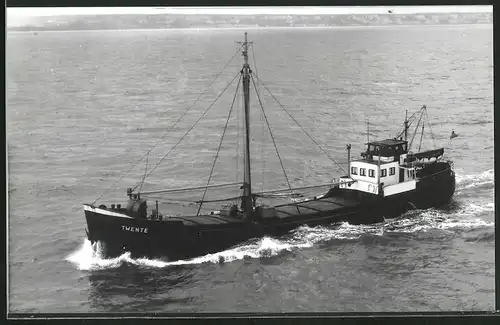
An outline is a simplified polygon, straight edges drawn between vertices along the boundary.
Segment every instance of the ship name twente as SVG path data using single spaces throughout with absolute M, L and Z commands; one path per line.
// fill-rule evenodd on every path
M 122 230 L 126 231 L 135 232 L 144 233 L 148 233 L 148 228 L 141 228 L 137 227 L 127 226 L 122 225 Z

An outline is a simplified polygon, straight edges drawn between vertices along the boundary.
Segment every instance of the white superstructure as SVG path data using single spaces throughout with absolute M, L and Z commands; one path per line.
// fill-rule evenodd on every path
M 368 148 L 366 152 L 362 154 L 363 158 L 349 162 L 349 178 L 341 179 L 340 188 L 369 193 L 376 195 L 389 196 L 406 192 L 416 190 L 415 168 L 405 163 L 408 155 L 408 142 L 403 140 L 391 139 L 373 142 L 368 143 Z

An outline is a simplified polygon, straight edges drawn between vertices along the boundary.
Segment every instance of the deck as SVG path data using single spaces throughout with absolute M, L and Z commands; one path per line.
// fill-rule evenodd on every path
M 321 199 L 285 204 L 274 206 L 276 212 L 276 216 L 271 218 L 264 218 L 269 220 L 271 219 L 276 221 L 304 217 L 310 215 L 323 215 L 333 211 L 356 206 L 360 203 L 354 200 L 341 197 L 320 198 Z M 245 222 L 242 216 L 236 217 L 232 217 L 216 214 L 212 215 L 186 216 L 174 216 L 165 218 L 164 220 L 173 221 L 179 221 L 188 226 L 210 226 L 215 225 L 219 226 L 225 224 L 230 225 L 241 224 Z
M 282 219 L 296 217 L 300 215 L 316 214 L 320 214 L 341 209 L 355 206 L 359 204 L 357 201 L 341 197 L 331 197 L 327 198 L 323 198 L 316 200 L 307 201 L 289 204 L 275 206 L 277 213 L 277 218 Z

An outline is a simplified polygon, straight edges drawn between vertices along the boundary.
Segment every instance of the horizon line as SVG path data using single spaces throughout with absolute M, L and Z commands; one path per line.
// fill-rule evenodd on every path
M 471 5 L 467 6 L 453 5 L 436 5 L 434 6 L 301 6 L 274 6 L 264 7 L 260 6 L 236 7 L 145 7 L 141 6 L 131 7 L 36 7 L 29 8 L 11 7 L 6 7 L 6 12 L 7 16 L 35 17 L 40 16 L 87 15 L 90 14 L 96 15 L 133 14 L 209 14 L 232 15 L 301 15 L 358 14 L 381 14 L 386 13 L 399 14 L 424 13 L 493 13 L 493 5 Z

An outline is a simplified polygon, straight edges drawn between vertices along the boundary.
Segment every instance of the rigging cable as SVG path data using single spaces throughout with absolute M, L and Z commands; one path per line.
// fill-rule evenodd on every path
M 153 200 L 158 200 L 160 203 L 165 204 L 177 204 L 185 206 L 189 206 L 196 205 L 194 204 L 196 203 L 191 200 L 176 199 L 172 198 L 168 198 L 168 200 L 167 201 L 165 197 L 157 196 L 149 196 L 148 194 L 147 198 Z
M 324 184 L 309 186 L 294 188 L 291 189 L 292 191 L 308 189 L 322 188 L 325 187 L 331 188 L 334 186 L 330 183 L 326 184 Z M 256 193 L 253 194 L 259 196 L 272 193 L 284 192 L 288 190 L 286 189 L 279 189 L 277 190 L 272 190 Z M 291 195 L 296 195 L 300 193 L 295 193 L 291 192 Z M 354 181 L 349 181 L 351 182 L 345 182 L 348 183 L 354 183 Z
M 146 164 L 143 178 L 141 182 L 141 185 L 139 191 L 140 192 L 144 183 L 147 171 L 148 163 L 149 155 L 149 151 L 146 157 Z
M 236 111 L 236 150 L 235 159 L 236 157 L 235 166 L 235 182 L 238 182 L 238 176 L 240 175 L 239 170 L 239 165 L 240 153 L 239 149 L 240 145 L 240 113 L 241 103 L 242 102 L 238 101 L 238 107 Z
M 329 159 L 333 162 L 345 173 L 347 173 L 342 166 L 337 163 L 334 159 L 330 157 L 326 151 L 311 137 L 298 122 L 286 109 L 277 99 L 268 88 L 257 75 L 256 77 L 260 82 L 262 85 L 269 93 L 280 106 L 287 114 L 299 127 L 309 138 Z
M 234 105 L 238 92 L 240 84 L 242 78 L 242 74 L 240 74 L 240 78 L 238 82 L 237 86 L 230 109 L 228 115 L 222 135 L 220 141 L 214 161 L 211 169 L 207 183 L 207 187 L 205 189 L 201 200 L 199 206 L 197 213 L 197 215 L 199 215 L 205 196 L 213 174 L 214 168 L 218 159 L 223 140 L 226 132 Z
M 422 140 L 423 140 L 424 130 L 425 122 L 423 122 L 422 127 L 421 138 L 420 140 L 418 152 L 420 152 L 421 148 Z
M 265 126 L 262 119 L 263 116 L 259 114 L 261 118 L 260 123 L 261 121 L 262 128 L 261 132 L 262 140 L 263 138 L 260 152 L 262 161 L 261 178 L 261 191 L 263 191 L 264 187 L 265 178 L 266 162 L 266 156 L 264 150 L 264 146 L 265 130 Z M 254 47 L 255 43 L 252 43 L 251 46 L 252 53 L 252 57 L 254 62 L 255 72 L 256 75 L 258 75 L 258 70 L 256 61 L 256 57 L 254 51 Z M 253 86 L 256 88 L 256 92 L 258 93 L 260 92 L 259 87 L 258 87 Z
M 252 51 L 252 55 L 254 63 L 254 64 L 256 75 L 258 75 L 258 71 L 256 61 L 254 50 L 254 44 L 256 43 L 252 43 L 251 46 Z
M 262 161 L 261 179 L 260 186 L 260 190 L 263 192 L 266 179 L 265 175 L 266 167 L 266 159 L 267 157 L 265 152 L 264 151 L 264 145 L 262 145 L 260 149 L 260 154 Z M 259 71 L 257 68 L 257 61 L 255 58 L 255 53 L 253 49 L 256 43 L 252 43 L 251 48 L 252 48 L 252 52 L 253 64 L 255 68 L 255 75 L 257 76 L 259 75 Z M 258 114 L 261 116 L 261 120 L 260 120 L 262 127 L 261 134 L 263 141 L 262 139 L 262 144 L 264 144 L 265 136 L 265 126 L 263 122 L 262 117 L 262 115 Z M 258 93 L 260 93 L 260 89 L 258 79 L 257 82 L 257 86 L 255 90 Z
M 429 128 L 429 129 L 431 133 L 431 139 L 433 144 L 434 150 L 436 147 L 434 139 L 434 135 L 431 127 L 431 123 L 429 118 L 428 115 L 427 109 L 425 105 L 424 106 L 425 112 Z
M 130 173 L 132 169 L 133 169 L 159 144 L 170 132 L 185 116 L 194 106 L 199 100 L 214 83 L 221 76 L 223 72 L 235 58 L 239 53 L 243 45 L 238 48 L 238 49 L 231 59 L 229 61 L 212 81 L 208 87 L 203 91 L 193 103 L 175 123 L 167 131 L 153 146 L 153 147 L 146 152 L 130 169 L 109 187 L 91 204 L 94 204 L 111 189 L 115 187 L 124 177 Z
M 229 87 L 240 73 L 239 71 L 235 76 L 222 91 L 212 103 L 203 113 L 191 127 L 181 138 L 160 160 L 148 174 L 147 174 L 146 178 L 150 176 L 156 169 L 169 155 L 179 144 L 194 128 L 199 122 L 213 106 L 222 95 Z M 138 187 L 140 183 L 139 183 L 131 190 L 133 191 Z
M 409 128 L 414 121 L 416 117 L 416 114 L 419 112 L 416 112 L 410 116 L 411 117 L 407 119 L 408 123 L 407 128 L 408 126 L 408 130 Z M 404 134 L 405 130 L 404 126 L 403 129 L 396 137 L 396 138 L 400 138 Z
M 221 199 L 208 200 L 198 201 L 194 202 L 197 204 L 208 203 L 220 202 L 224 202 L 233 201 L 241 199 L 241 196 L 235 196 L 237 197 L 233 197 Z
M 415 137 L 418 131 L 418 129 L 420 125 L 423 115 L 423 113 L 422 111 L 419 119 L 415 128 L 415 132 L 414 132 L 408 148 L 408 152 L 409 151 L 411 147 Z
M 206 187 L 215 188 L 219 188 L 228 186 L 241 185 L 241 183 L 226 183 L 224 184 L 220 184 L 208 186 L 203 186 L 184 188 L 179 188 L 160 190 L 143 192 L 140 194 L 145 195 L 146 195 L 162 193 L 167 193 L 182 192 L 191 191 L 199 189 L 205 189 Z
M 264 173 L 265 169 L 264 144 L 263 146 L 264 141 L 265 140 L 261 140 L 260 154 L 260 158 L 261 158 L 263 162 L 261 170 L 261 192 L 263 189 L 264 181 L 265 177 Z M 258 75 L 258 71 L 256 61 L 254 50 L 254 43 L 251 44 L 252 56 L 256 75 Z M 264 134 L 265 126 L 263 122 L 263 115 L 259 114 L 262 127 L 260 134 L 262 137 L 262 139 L 264 138 Z M 258 90 L 256 87 L 256 92 L 258 92 Z
M 255 83 L 255 78 L 254 80 L 252 73 L 251 75 L 253 84 L 256 91 L 257 97 L 267 126 L 276 151 L 277 156 L 279 160 L 288 186 L 291 192 L 291 186 L 287 175 L 281 158 L 272 131 L 269 123 L 264 109 Z M 299 213 L 300 215 L 300 211 L 297 205 L 298 214 Z

